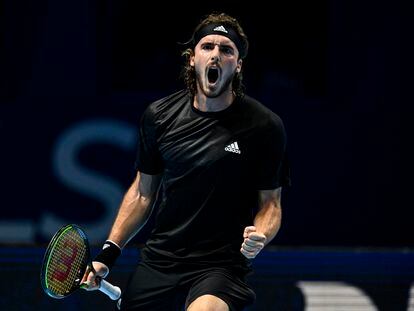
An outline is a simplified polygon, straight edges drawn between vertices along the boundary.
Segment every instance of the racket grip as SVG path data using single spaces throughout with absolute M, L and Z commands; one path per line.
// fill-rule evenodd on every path
M 115 300 L 119 299 L 121 295 L 121 290 L 119 287 L 115 286 L 108 282 L 104 280 L 101 280 L 99 290 L 108 296 L 110 299 Z

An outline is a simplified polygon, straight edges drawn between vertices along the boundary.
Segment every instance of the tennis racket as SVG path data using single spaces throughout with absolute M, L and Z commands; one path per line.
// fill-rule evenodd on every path
M 75 224 L 69 224 L 59 229 L 54 235 L 47 248 L 43 261 L 41 272 L 41 285 L 46 294 L 57 299 L 65 298 L 79 288 L 85 286 L 81 282 L 83 276 L 88 266 L 92 267 L 90 255 L 90 249 L 87 237 L 83 230 Z M 119 287 L 113 285 L 102 279 L 100 282 L 99 290 L 106 294 L 113 300 L 117 300 L 121 296 L 121 291 Z

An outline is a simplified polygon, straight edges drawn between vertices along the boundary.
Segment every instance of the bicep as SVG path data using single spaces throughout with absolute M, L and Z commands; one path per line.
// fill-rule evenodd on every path
M 142 116 L 140 122 L 136 157 L 135 162 L 135 167 L 137 170 L 146 172 L 154 175 L 162 172 L 163 168 L 163 163 L 161 155 L 158 148 L 158 142 L 157 127 L 154 120 L 154 111 L 151 109 L 147 109 Z
M 290 185 L 290 177 L 289 166 L 286 149 L 286 137 L 283 128 L 277 127 L 264 132 L 263 137 L 255 142 L 257 151 L 258 150 L 262 151 L 255 154 L 253 168 L 253 172 L 252 176 L 254 176 L 256 189 L 275 190 L 280 187 Z M 267 150 L 264 153 L 263 150 Z

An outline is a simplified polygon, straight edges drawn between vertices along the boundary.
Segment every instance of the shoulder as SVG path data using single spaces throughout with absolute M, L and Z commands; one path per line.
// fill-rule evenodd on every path
M 184 90 L 179 91 L 174 93 L 157 100 L 153 102 L 148 105 L 144 112 L 144 117 L 158 118 L 172 109 L 177 108 L 177 106 L 184 105 L 188 100 L 190 95 L 189 95 L 188 91 Z
M 247 114 L 249 114 L 254 120 L 255 124 L 261 128 L 266 129 L 271 129 L 280 130 L 284 131 L 284 125 L 282 120 L 280 116 L 259 101 L 247 95 L 245 95 L 242 100 L 244 102 L 244 106 Z

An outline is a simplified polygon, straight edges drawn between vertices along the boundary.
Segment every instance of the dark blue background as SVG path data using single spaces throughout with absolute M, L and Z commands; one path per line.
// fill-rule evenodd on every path
M 152 101 L 183 87 L 178 77 L 182 62 L 178 42 L 186 41 L 202 15 L 214 10 L 223 10 L 239 18 L 250 40 L 251 50 L 243 68 L 247 93 L 260 100 L 283 118 L 287 129 L 293 186 L 283 193 L 283 228 L 273 243 L 292 246 L 373 246 L 397 248 L 414 246 L 412 223 L 412 158 L 410 152 L 412 141 L 411 117 L 413 113 L 411 60 L 413 53 L 411 42 L 410 11 L 401 3 L 393 1 L 293 1 L 283 2 L 255 1 L 251 3 L 236 1 L 173 3 L 174 11 L 159 3 L 132 1 L 25 1 L 3 0 L 0 12 L 0 111 L 1 231 L 10 223 L 29 222 L 32 233 L 23 242 L 43 243 L 51 237 L 38 225 L 45 211 L 57 215 L 66 222 L 79 222 L 92 225 L 106 209 L 95 197 L 67 187 L 57 176 L 52 165 L 53 151 L 67 129 L 84 122 L 88 124 L 97 120 L 116 120 L 135 129 L 143 109 Z M 133 177 L 134 148 L 122 148 L 106 140 L 93 142 L 80 149 L 77 160 L 83 167 L 110 178 L 126 189 Z M 142 243 L 146 232 L 136 240 Z

